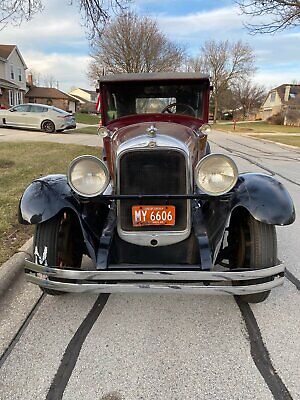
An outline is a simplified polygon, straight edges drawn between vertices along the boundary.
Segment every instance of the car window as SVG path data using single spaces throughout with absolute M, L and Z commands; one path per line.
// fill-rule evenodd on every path
M 52 107 L 53 111 L 57 112 L 61 114 L 69 114 L 67 112 L 58 108 L 54 107 Z
M 19 106 L 15 106 L 12 110 L 12 111 L 17 112 L 29 112 L 29 107 L 31 106 L 27 105 L 17 105 Z
M 49 110 L 45 107 L 44 107 L 37 105 L 31 105 L 30 108 L 30 112 L 39 113 L 47 112 Z

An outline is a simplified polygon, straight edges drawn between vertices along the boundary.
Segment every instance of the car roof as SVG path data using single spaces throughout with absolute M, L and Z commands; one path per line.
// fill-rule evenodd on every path
M 188 80 L 192 81 L 203 80 L 209 80 L 209 75 L 205 74 L 197 73 L 173 72 L 160 72 L 158 73 L 132 73 L 116 74 L 101 76 L 98 81 L 101 83 L 103 82 L 108 83 L 118 82 L 151 81 L 163 81 Z
M 45 107 L 49 109 L 52 109 L 53 107 L 54 106 L 44 105 L 46 104 L 34 103 L 24 103 L 21 105 L 29 105 L 38 106 Z

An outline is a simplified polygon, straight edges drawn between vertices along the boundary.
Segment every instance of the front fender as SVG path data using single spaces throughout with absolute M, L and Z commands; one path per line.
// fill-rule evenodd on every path
M 245 208 L 257 220 L 264 223 L 274 225 L 288 225 L 293 223 L 295 219 L 295 211 L 293 202 L 288 192 L 283 185 L 272 177 L 264 174 L 250 173 L 246 173 L 240 175 L 237 183 L 230 196 L 223 196 L 211 198 L 203 203 L 203 210 L 214 261 L 216 258 L 224 236 L 225 229 L 229 225 L 231 217 L 233 211 L 239 207 Z
M 34 181 L 28 186 L 20 200 L 18 217 L 20 224 L 39 224 L 48 220 L 55 216 L 63 209 L 72 209 L 77 216 L 78 219 L 81 226 L 83 236 L 88 253 L 92 260 L 96 263 L 96 249 L 90 231 L 82 218 L 81 205 L 79 201 L 75 198 L 67 181 L 67 177 L 64 175 L 50 175 L 38 179 Z
M 295 210 L 293 202 L 288 192 L 282 184 L 269 175 L 253 173 L 240 174 L 238 182 L 234 190 L 234 194 L 231 206 L 232 210 L 238 206 L 242 206 L 246 208 L 254 218 L 263 223 L 274 225 L 288 225 L 293 223 L 295 219 Z
M 64 175 L 51 175 L 37 179 L 30 184 L 25 191 L 19 203 L 19 222 L 23 224 L 38 224 L 46 221 L 53 217 L 61 210 L 65 208 L 71 208 L 78 214 L 80 204 L 73 195 L 70 187 L 67 182 L 67 177 Z

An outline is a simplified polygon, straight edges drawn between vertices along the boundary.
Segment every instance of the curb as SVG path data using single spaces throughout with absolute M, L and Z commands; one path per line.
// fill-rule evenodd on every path
M 31 238 L 7 261 L 0 267 L 0 298 L 6 292 L 18 277 L 24 266 L 24 262 L 26 258 L 32 257 L 32 252 L 33 238 Z

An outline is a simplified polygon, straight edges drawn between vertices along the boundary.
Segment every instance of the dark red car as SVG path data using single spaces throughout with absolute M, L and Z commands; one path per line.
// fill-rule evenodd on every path
M 25 268 L 27 280 L 38 285 L 47 293 L 54 294 L 66 292 L 150 292 L 234 294 L 249 302 L 260 302 L 266 299 L 271 289 L 282 284 L 284 277 L 284 266 L 278 263 L 275 225 L 290 225 L 295 219 L 293 202 L 283 185 L 268 175 L 249 173 L 239 174 L 235 163 L 228 155 L 211 153 L 207 139 L 210 89 L 209 77 L 197 74 L 173 73 L 131 74 L 104 76 L 99 83 L 100 87 L 103 126 L 99 130 L 104 142 L 104 149 L 99 149 L 99 158 L 85 154 L 73 160 L 66 175 L 54 175 L 36 179 L 26 190 L 20 202 L 19 219 L 21 223 L 36 224 L 34 247 L 34 262 L 27 261 Z M 85 271 L 80 264 L 84 253 L 92 260 L 93 268 Z

